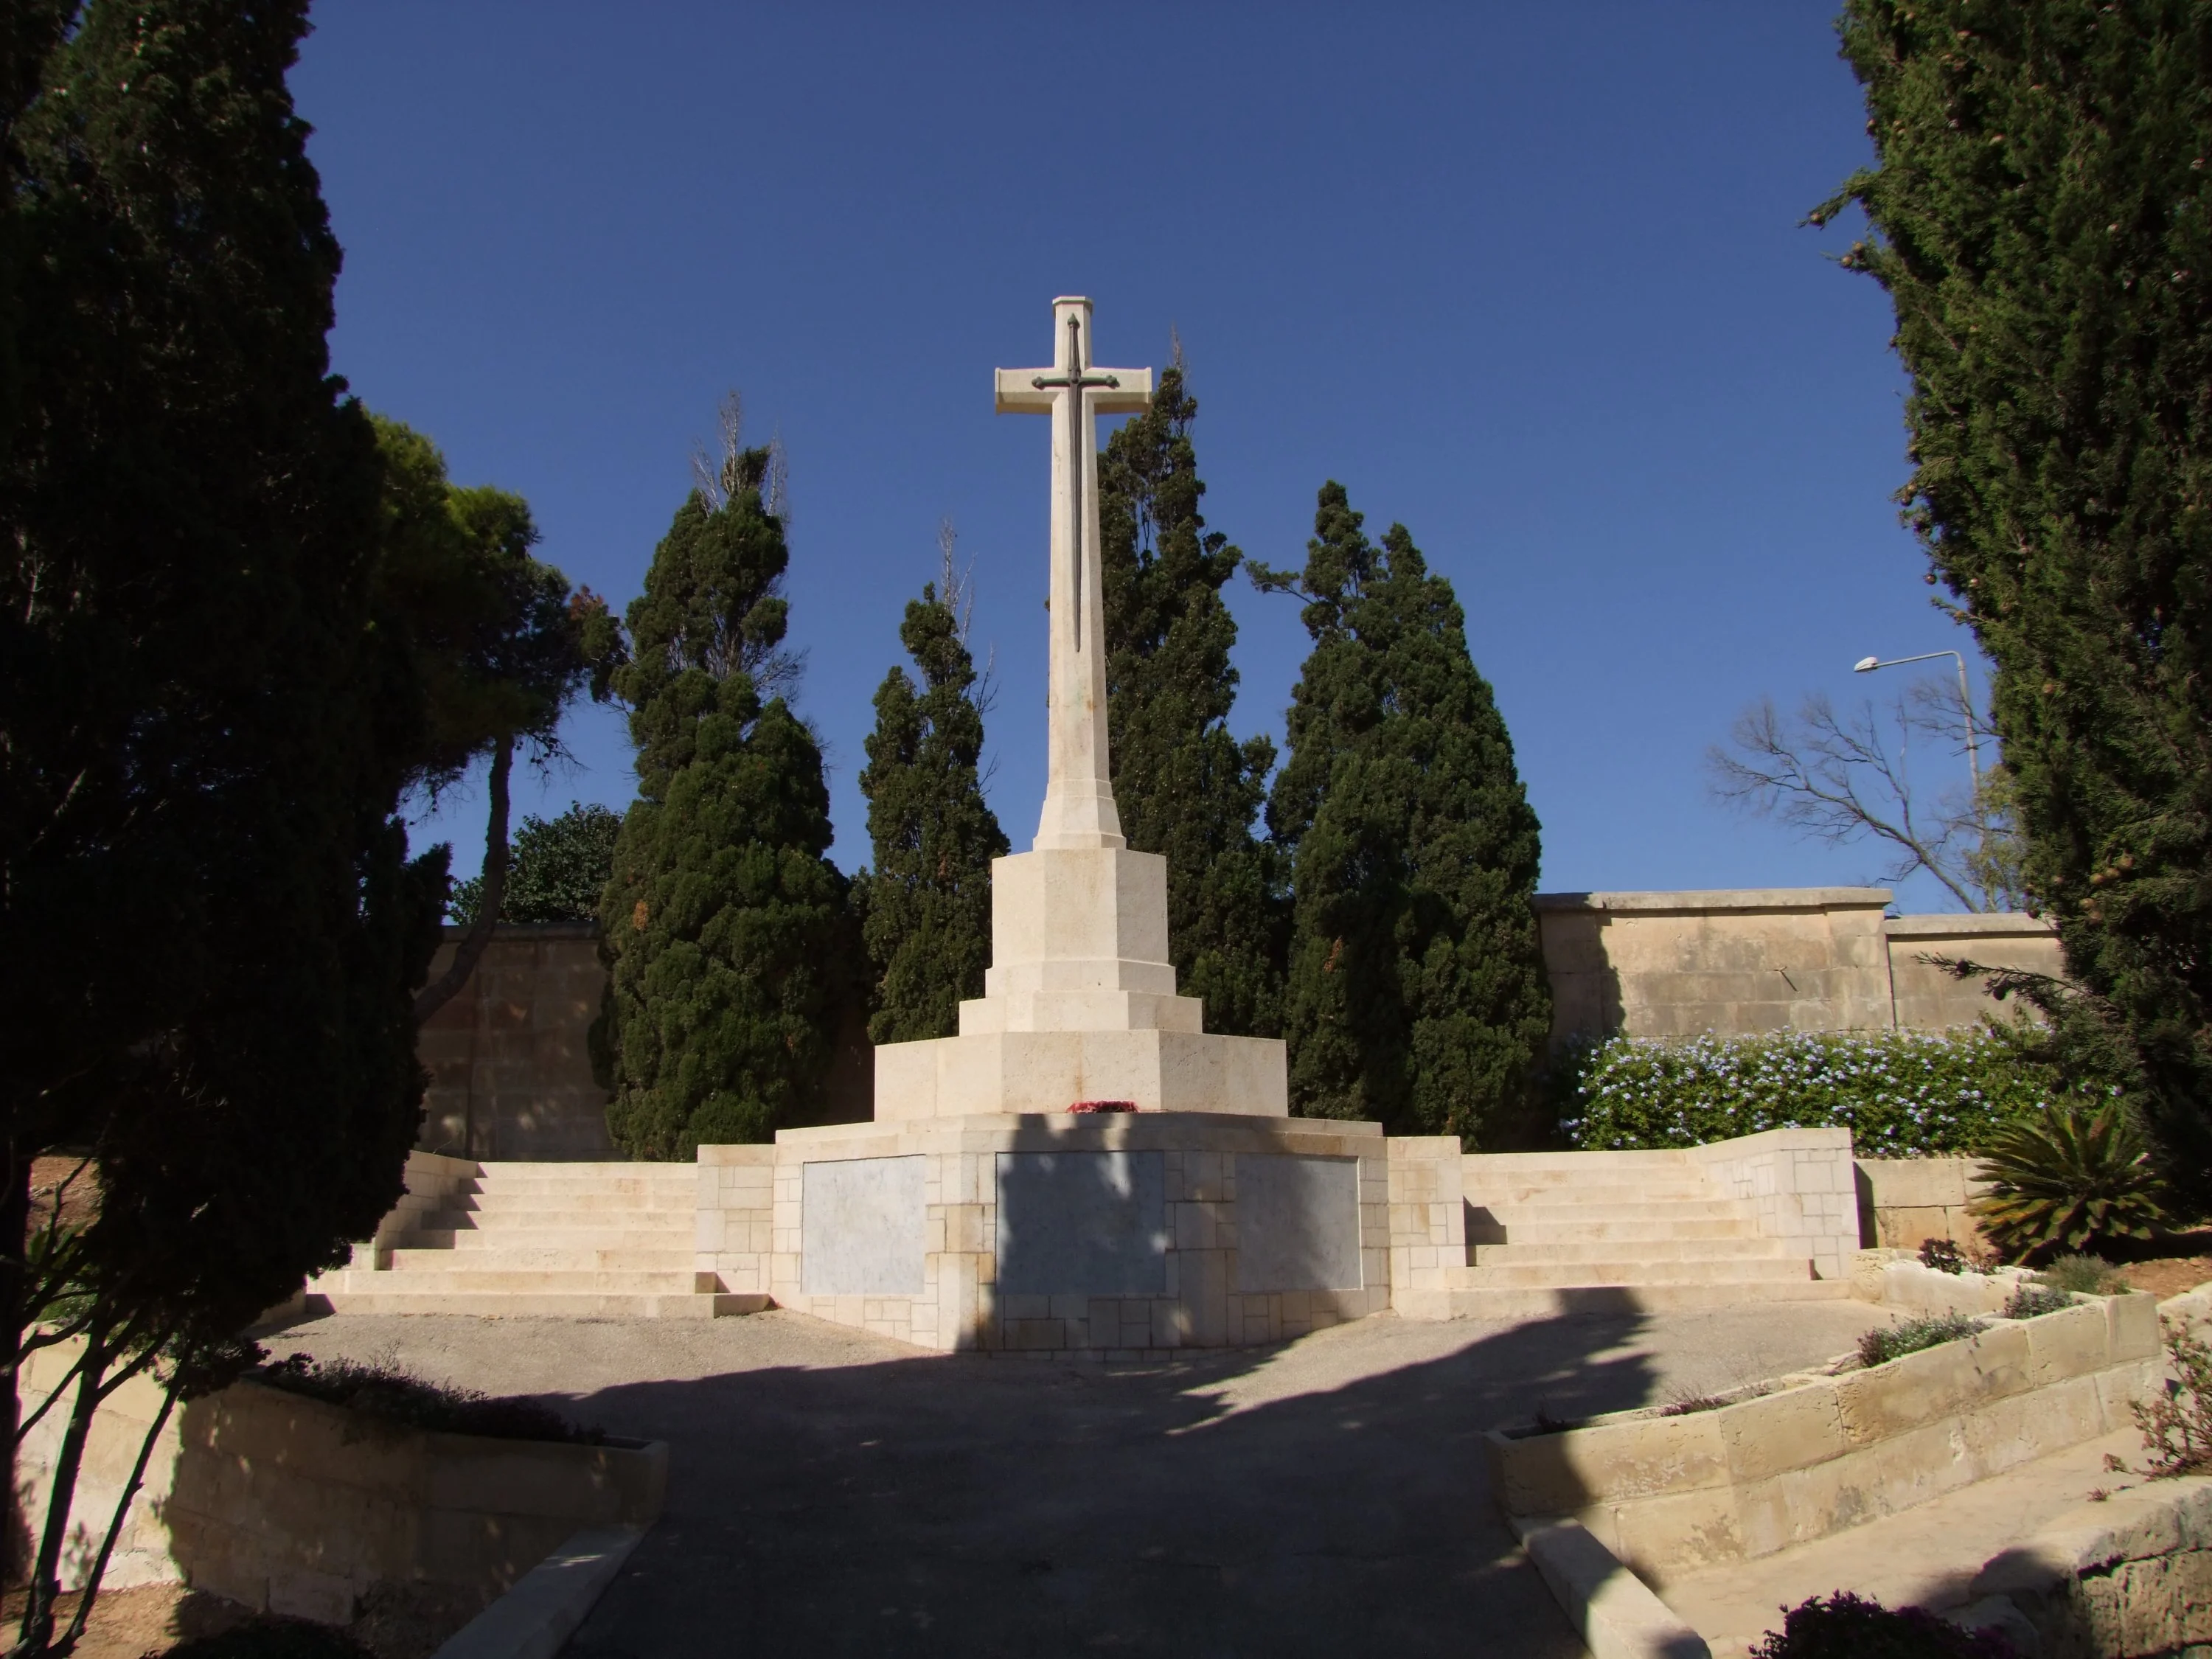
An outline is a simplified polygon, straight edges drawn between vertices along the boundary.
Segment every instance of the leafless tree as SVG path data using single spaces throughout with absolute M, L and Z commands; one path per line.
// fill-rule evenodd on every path
M 1999 764 L 1983 768 L 1981 791 L 1916 789 L 1910 766 L 1916 737 L 1924 750 L 1963 751 L 1966 726 L 1956 690 L 1934 679 L 1915 683 L 1879 714 L 1871 701 L 1840 714 L 1825 694 L 1810 694 L 1793 718 L 1784 719 L 1766 697 L 1746 710 L 1735 724 L 1730 747 L 1709 750 L 1708 766 L 1715 794 L 1729 803 L 1788 824 L 1809 838 L 1841 846 L 1872 838 L 1893 854 L 1879 878 L 1891 885 L 1925 869 L 1969 912 L 2011 908 L 2020 902 L 2017 842 L 2008 810 L 2008 777 Z

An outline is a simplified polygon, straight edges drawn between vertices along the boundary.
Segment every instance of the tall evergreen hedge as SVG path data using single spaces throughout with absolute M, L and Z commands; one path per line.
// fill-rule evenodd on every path
M 1313 642 L 1287 716 L 1290 756 L 1274 782 L 1267 813 L 1275 836 L 1294 858 L 1296 904 L 1285 1006 L 1293 1109 L 1310 1115 L 1379 1120 L 1390 1133 L 1455 1133 L 1474 1147 L 1521 1132 L 1533 1067 L 1548 1034 L 1551 1006 L 1532 902 L 1539 867 L 1539 823 L 1520 781 L 1505 725 L 1467 647 L 1464 617 L 1447 580 L 1431 573 L 1404 526 L 1394 525 L 1379 547 L 1368 540 L 1340 483 L 1323 486 L 1303 574 L 1262 573 L 1305 598 L 1303 619 Z

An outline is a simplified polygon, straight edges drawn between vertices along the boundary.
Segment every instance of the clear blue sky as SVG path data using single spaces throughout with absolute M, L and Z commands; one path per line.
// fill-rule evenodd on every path
M 1543 830 L 1547 890 L 1823 884 L 1870 878 L 1878 853 L 1812 846 L 1711 800 L 1701 757 L 1751 699 L 1901 690 L 1905 671 L 1855 679 L 1854 659 L 1971 646 L 1937 611 L 1890 497 L 1904 477 L 1901 396 L 1885 296 L 1831 260 L 1852 234 L 1799 222 L 1866 154 L 1862 105 L 1829 29 L 1833 0 L 1557 4 L 759 6 L 667 0 L 619 7 L 577 0 L 322 0 L 294 84 L 345 258 L 334 359 L 367 402 L 434 436 L 461 483 L 498 483 L 532 501 L 550 561 L 623 605 L 635 594 L 726 388 L 741 389 L 753 437 L 780 434 L 790 461 L 793 641 L 810 654 L 797 704 L 825 742 L 842 866 L 866 861 L 862 744 L 904 604 L 935 571 L 938 523 L 950 514 L 980 584 L 974 643 L 997 654 L 992 799 L 1018 849 L 1033 835 L 1042 775 L 1047 423 L 992 415 L 991 369 L 1046 359 L 1054 295 L 1093 296 L 1102 358 L 1158 365 L 1179 332 L 1201 410 L 1194 431 L 1211 526 L 1271 564 L 1301 560 L 1319 484 L 1341 479 L 1375 534 L 1400 520 L 1461 596 L 1474 659 L 1496 687 Z M 1307 645 L 1294 605 L 1238 582 L 1238 732 L 1274 732 Z M 631 798 L 628 747 L 615 714 L 587 709 L 568 728 L 577 766 L 519 787 L 519 811 Z M 477 866 L 481 790 L 417 826 Z M 1941 908 L 1924 878 L 1899 895 L 1906 908 Z M 1929 753 L 1929 782 L 1964 765 Z

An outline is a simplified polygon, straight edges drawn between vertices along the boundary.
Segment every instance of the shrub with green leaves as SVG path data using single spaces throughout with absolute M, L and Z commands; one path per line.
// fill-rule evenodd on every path
M 2014 1659 L 2015 1649 L 1993 1632 L 1968 1631 L 1920 1607 L 1887 1608 L 1877 1601 L 1840 1590 L 1827 1597 L 1816 1596 L 1786 1612 L 1783 1631 L 1767 1633 L 1751 1650 L 1751 1659 Z
M 1949 1031 L 1779 1032 L 1756 1036 L 1673 1038 L 1616 1037 L 1564 1055 L 1554 1066 L 1562 1130 L 1577 1150 L 1611 1150 L 1693 1146 L 1777 1128 L 1845 1127 L 1861 1156 L 1906 1157 L 1960 1153 L 1978 1149 L 2004 1122 L 2039 1106 L 2048 1096 L 2047 1079 L 2020 1061 L 2010 1047 L 1986 1030 L 1963 1028 Z
M 2069 1253 L 2055 1256 L 2036 1276 L 2038 1284 L 2069 1293 L 2105 1296 L 2124 1293 L 2129 1288 L 2122 1273 L 2108 1261 L 2092 1255 Z
M 390 1365 L 341 1359 L 321 1361 L 299 1352 L 249 1372 L 252 1381 L 407 1427 L 429 1431 L 500 1438 L 592 1444 L 604 1443 L 604 1430 L 577 1425 L 540 1401 L 514 1397 L 488 1397 L 481 1392 L 424 1380 Z
M 1911 1353 L 1978 1334 L 1984 1328 L 1981 1321 L 1968 1316 L 1954 1313 L 1930 1315 L 1865 1331 L 1859 1339 L 1858 1352 L 1862 1364 L 1869 1369 Z
M 2008 1320 L 2024 1320 L 2036 1317 L 2075 1305 L 2075 1297 L 2070 1292 L 2044 1284 L 2028 1283 L 2021 1285 L 2008 1299 L 2002 1310 L 2002 1316 Z
M 2002 1126 L 1986 1146 L 1980 1172 L 1988 1189 L 1968 1206 L 1983 1233 L 2008 1260 L 2025 1261 L 2063 1250 L 2078 1252 L 2096 1241 L 2148 1238 L 2166 1218 L 2158 1200 L 2161 1184 L 2147 1146 L 2124 1106 L 2117 1100 L 2099 1103 L 2070 1096 L 2051 1103 L 2039 1112 Z

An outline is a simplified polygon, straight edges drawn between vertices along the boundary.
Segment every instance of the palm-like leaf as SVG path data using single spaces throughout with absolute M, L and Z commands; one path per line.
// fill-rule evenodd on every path
M 2159 1183 L 2147 1149 L 2130 1117 L 2115 1103 L 2099 1108 L 2077 1099 L 2063 1099 L 2039 1115 L 2009 1123 L 1990 1139 L 1979 1171 L 1989 1189 L 1969 1207 L 1984 1233 L 2005 1256 L 2016 1261 L 2059 1249 L 2080 1250 L 2099 1240 L 2122 1237 L 2146 1238 L 2165 1218 L 2157 1199 Z

